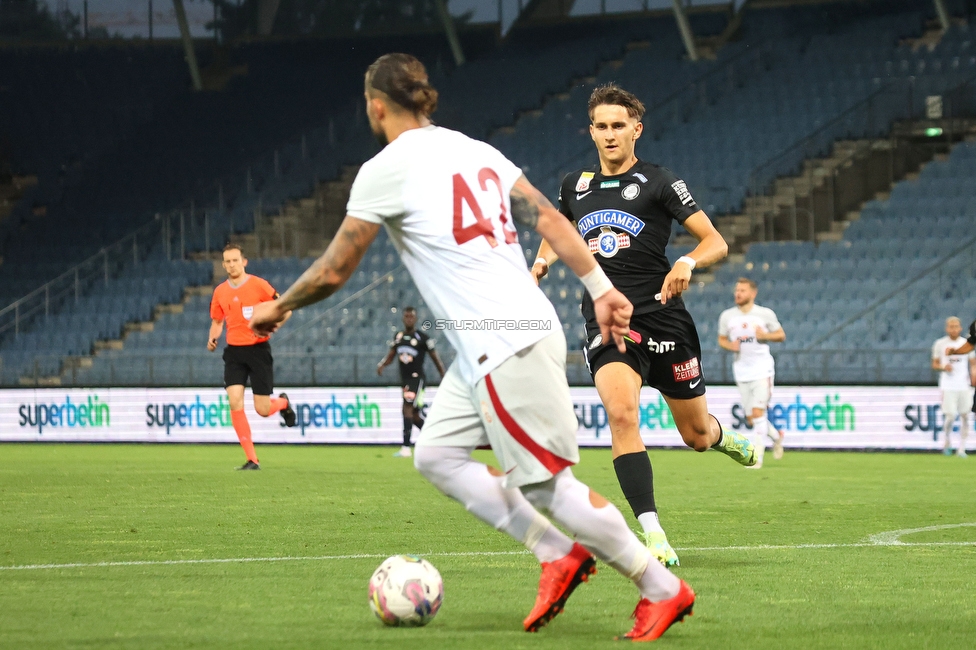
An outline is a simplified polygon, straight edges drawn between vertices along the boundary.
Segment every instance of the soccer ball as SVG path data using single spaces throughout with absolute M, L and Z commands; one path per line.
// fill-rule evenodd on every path
M 368 592 L 370 606 L 373 612 L 386 626 L 423 626 L 430 622 L 437 613 L 442 603 L 443 595 L 443 581 L 437 569 L 427 560 L 411 555 L 397 555 L 384 560 L 373 574 L 370 580 Z

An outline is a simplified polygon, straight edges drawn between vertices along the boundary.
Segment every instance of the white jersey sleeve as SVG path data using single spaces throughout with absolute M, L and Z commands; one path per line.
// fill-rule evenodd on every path
M 965 391 L 971 390 L 970 371 L 970 364 L 976 352 L 972 352 L 961 355 L 948 355 L 947 351 L 961 346 L 967 340 L 961 337 L 954 340 L 947 336 L 937 340 L 933 345 L 932 354 L 933 360 L 938 360 L 942 366 L 951 365 L 951 371 L 938 371 L 939 387 L 943 390 Z
M 762 314 L 764 321 L 764 327 L 767 332 L 774 332 L 779 331 L 782 327 L 774 311 L 768 308 L 762 308 Z
M 733 312 L 738 311 L 736 308 L 731 308 L 723 311 L 720 316 L 718 327 L 718 334 L 721 336 L 729 337 L 730 331 L 730 325 Z
M 403 187 L 407 174 L 407 168 L 401 165 L 396 165 L 394 158 L 377 156 L 362 165 L 353 183 L 347 205 L 346 214 L 373 223 L 383 223 L 385 220 L 401 216 L 405 211 L 403 199 Z

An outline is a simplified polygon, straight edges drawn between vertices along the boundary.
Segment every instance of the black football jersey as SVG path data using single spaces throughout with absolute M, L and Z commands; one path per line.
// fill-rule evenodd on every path
M 639 160 L 635 165 L 619 176 L 603 176 L 598 166 L 569 174 L 562 181 L 559 199 L 560 211 L 577 225 L 577 229 L 612 282 L 633 304 L 635 315 L 655 311 L 663 307 L 654 296 L 660 293 L 664 279 L 672 267 L 664 253 L 671 234 L 673 219 L 683 224 L 686 219 L 700 209 L 683 181 L 666 168 Z M 594 320 L 593 302 L 585 292 L 582 307 L 583 316 L 589 321 Z M 682 306 L 681 298 L 672 298 L 667 305 Z
M 431 338 L 424 332 L 416 330 L 408 335 L 402 331 L 397 332 L 391 344 L 391 348 L 395 350 L 396 356 L 399 362 L 401 377 L 409 377 L 416 373 L 420 376 L 424 376 L 424 364 L 428 350 L 432 351 L 435 346 L 435 340 Z

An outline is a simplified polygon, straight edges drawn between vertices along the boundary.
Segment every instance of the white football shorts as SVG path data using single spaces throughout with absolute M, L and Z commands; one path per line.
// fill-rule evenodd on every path
M 752 410 L 757 408 L 764 410 L 768 408 L 773 386 L 773 377 L 770 377 L 747 382 L 737 383 L 742 399 L 742 403 L 747 415 L 751 417 Z
M 574 412 L 566 375 L 566 341 L 562 331 L 555 331 L 536 343 L 513 355 L 472 387 L 464 382 L 453 363 L 441 383 L 428 417 L 417 441 L 417 446 L 445 446 L 469 448 L 490 445 L 505 475 L 503 485 L 508 489 L 547 481 L 562 469 L 579 463 L 577 438 L 578 422 Z

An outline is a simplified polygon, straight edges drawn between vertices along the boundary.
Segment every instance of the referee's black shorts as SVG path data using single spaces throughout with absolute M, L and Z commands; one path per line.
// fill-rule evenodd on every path
M 646 384 L 660 391 L 663 395 L 676 399 L 691 399 L 705 394 L 704 374 L 701 364 L 701 346 L 693 319 L 684 307 L 667 307 L 653 312 L 631 317 L 631 332 L 626 341 L 626 353 L 621 354 L 611 340 L 608 344 L 601 339 L 599 326 L 593 321 L 587 321 L 586 326 L 586 341 L 584 353 L 592 377 L 603 366 L 613 362 L 622 362 L 632 368 Z
M 225 387 L 236 385 L 246 385 L 249 378 L 254 395 L 270 395 L 273 391 L 273 360 L 270 343 L 266 341 L 253 345 L 241 346 L 227 345 L 223 352 L 223 359 L 225 364 L 224 375 Z

